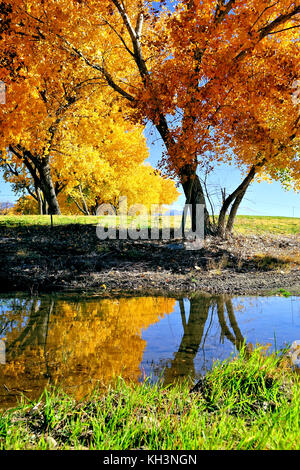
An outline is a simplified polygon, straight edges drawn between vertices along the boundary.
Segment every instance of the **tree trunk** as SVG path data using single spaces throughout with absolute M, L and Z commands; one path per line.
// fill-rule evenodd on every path
M 237 196 L 233 204 L 232 205 L 229 215 L 226 227 L 226 231 L 225 233 L 229 235 L 232 231 L 237 211 L 244 196 L 250 184 L 250 182 L 247 187 Z
M 217 232 L 216 234 L 222 237 L 226 236 L 227 230 L 229 234 L 233 227 L 234 220 L 239 206 L 250 184 L 253 180 L 259 168 L 263 167 L 266 162 L 266 157 L 263 157 L 260 161 L 252 166 L 248 174 L 237 188 L 224 200 L 219 214 Z M 229 208 L 233 202 L 228 221 L 227 226 L 226 225 L 226 215 Z M 257 159 L 261 158 L 261 154 L 259 151 L 256 156 Z
M 226 215 L 229 208 L 232 203 L 235 203 L 235 200 L 238 199 L 237 203 L 234 207 L 230 221 L 232 225 L 239 205 L 248 187 L 254 178 L 256 171 L 256 167 L 252 165 L 252 167 L 248 174 L 244 179 L 237 189 L 228 196 L 224 201 L 219 214 L 218 222 L 217 233 L 220 237 L 224 237 L 226 232 Z
M 45 197 L 43 197 L 43 215 L 47 215 L 49 214 L 48 209 L 48 205 Z
M 85 215 L 90 215 L 90 213 L 84 196 L 81 185 L 79 185 L 79 187 L 81 198 L 83 203 L 83 207 L 85 212 Z
M 51 175 L 51 171 L 49 162 L 47 158 L 41 159 L 38 169 L 40 176 L 40 185 L 48 205 L 48 213 L 54 215 L 61 215 L 60 209 Z
M 38 207 L 39 215 L 43 215 L 43 202 L 40 188 L 36 188 L 36 192 L 38 204 Z
M 44 197 L 44 203 L 48 206 L 48 210 L 49 214 L 56 215 L 61 215 L 56 193 L 51 174 L 51 171 L 49 162 L 49 158 L 46 157 L 42 158 L 31 153 L 31 152 L 20 146 L 14 147 L 9 145 L 9 150 L 15 154 L 26 167 L 34 180 L 35 188 L 39 188 L 42 192 Z
M 209 214 L 206 205 L 205 197 L 203 189 L 199 178 L 194 170 L 187 166 L 182 169 L 180 174 L 181 182 L 184 192 L 186 199 L 186 204 L 190 204 L 192 210 L 191 219 L 191 223 L 193 232 L 195 232 L 197 227 L 197 222 L 196 220 L 197 214 L 196 208 L 198 203 L 204 206 L 204 236 L 211 234 L 211 226 Z
M 211 227 L 209 215 L 206 205 L 205 196 L 200 180 L 196 173 L 197 165 L 186 164 L 184 167 L 177 169 L 179 178 L 185 194 L 186 200 L 186 204 L 192 204 L 192 212 L 191 216 L 192 222 L 192 230 L 196 231 L 196 208 L 197 204 L 204 204 L 204 236 L 205 236 L 211 233 Z M 162 113 L 158 114 L 159 119 L 158 123 L 154 123 L 165 145 L 168 152 L 170 152 L 176 145 L 172 136 L 169 130 L 167 121 L 165 117 Z

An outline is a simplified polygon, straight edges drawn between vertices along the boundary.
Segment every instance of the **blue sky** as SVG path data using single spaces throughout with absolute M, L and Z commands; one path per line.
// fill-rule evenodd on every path
M 14 194 L 11 190 L 11 188 L 9 184 L 5 182 L 1 174 L 0 176 L 0 202 L 13 202 L 16 200 L 16 196 Z
M 249 188 L 237 214 L 250 215 L 268 215 L 273 216 L 300 217 L 300 193 L 284 190 L 280 184 L 276 182 L 269 183 L 267 182 L 254 182 Z M 213 193 L 218 193 L 219 197 L 215 196 L 213 198 L 216 211 L 220 206 L 219 202 L 220 196 L 220 188 L 225 186 L 228 193 L 235 189 L 239 185 L 242 180 L 242 175 L 240 170 L 231 166 L 222 164 L 215 169 L 209 181 L 210 187 Z M 148 143 L 150 152 L 149 163 L 156 167 L 164 148 L 157 134 L 151 137 L 149 131 L 145 133 Z M 182 207 L 185 201 L 183 193 L 174 205 L 176 207 Z M 181 186 L 179 189 L 182 192 Z

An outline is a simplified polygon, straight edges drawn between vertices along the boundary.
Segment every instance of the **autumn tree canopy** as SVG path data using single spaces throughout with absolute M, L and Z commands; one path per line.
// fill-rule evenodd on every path
M 17 190 L 24 188 L 38 202 L 39 189 L 44 189 L 43 169 L 45 165 L 51 173 L 50 183 L 54 188 L 58 206 L 62 206 L 61 202 L 67 199 L 72 203 L 72 212 L 88 214 L 96 212 L 97 205 L 104 202 L 116 204 L 119 196 L 127 196 L 130 204 L 137 202 L 147 205 L 154 203 L 171 203 L 176 200 L 179 194 L 173 182 L 164 178 L 149 165 L 143 163 L 149 156 L 142 125 L 135 125 L 124 119 L 117 103 L 114 102 L 108 89 L 99 86 L 95 87 L 88 81 L 77 85 L 73 100 L 62 109 L 57 88 L 53 85 L 53 94 L 48 90 L 43 92 L 43 97 L 34 88 L 24 101 L 32 103 L 31 124 L 27 124 L 28 113 L 21 106 L 9 111 L 9 120 L 4 121 L 9 109 L 3 109 L 2 136 L 3 153 L 2 160 L 6 180 L 12 183 Z M 59 120 L 54 117 L 54 123 L 50 137 L 47 131 L 52 124 L 51 113 L 57 114 L 56 101 L 60 107 Z M 50 145 L 48 155 L 42 147 L 43 143 Z M 15 135 L 9 131 L 14 124 L 16 128 Z M 68 211 L 69 205 L 63 204 L 63 209 Z M 60 85 L 58 73 L 55 84 Z M 13 83 L 10 92 L 14 91 Z
M 92 209 L 95 213 L 97 204 L 104 202 L 114 202 L 120 194 L 128 196 L 130 202 L 149 204 L 151 200 L 155 203 L 171 203 L 179 196 L 174 183 L 162 177 L 148 165 L 142 163 L 149 156 L 141 124 L 132 124 L 124 115 L 117 101 L 99 76 L 84 76 L 85 71 L 71 66 L 73 57 L 68 56 L 67 68 L 62 63 L 61 49 L 49 45 L 49 61 L 44 58 L 45 50 L 39 43 L 35 35 L 27 35 L 23 45 L 26 50 L 26 55 L 20 56 L 22 48 L 20 42 L 14 43 L 18 33 L 18 25 L 10 21 L 11 29 L 2 44 L 3 52 L 10 49 L 16 51 L 12 56 L 18 60 L 2 68 L 2 78 L 7 82 L 7 105 L 1 108 L 0 140 L 2 152 L 1 160 L 5 170 L 5 177 L 16 189 L 25 188 L 41 205 L 46 202 L 51 213 L 60 213 L 57 195 L 63 191 L 64 199 L 69 196 L 81 211 L 88 214 Z
M 12 62 L 17 78 L 8 73 L 8 65 L 3 78 L 19 80 L 25 70 L 39 88 L 41 74 L 36 68 L 43 68 L 43 77 L 51 78 L 55 64 L 60 64 L 60 74 L 80 83 L 86 80 L 105 83 L 122 110 L 122 114 L 134 124 L 152 122 L 165 145 L 166 151 L 160 163 L 169 174 L 178 178 L 183 187 L 187 202 L 193 205 L 206 202 L 197 170 L 208 163 L 213 167 L 217 161 L 227 161 L 230 147 L 238 164 L 249 170 L 253 167 L 257 170 L 267 156 L 269 164 L 267 171 L 272 177 L 276 177 L 278 170 L 293 160 L 296 174 L 297 161 L 294 151 L 285 153 L 285 147 L 291 136 L 299 132 L 296 115 L 285 127 L 285 105 L 291 95 L 293 84 L 299 77 L 299 45 L 300 3 L 281 0 L 276 2 L 257 0 L 244 1 L 230 0 L 179 0 L 172 2 L 172 8 L 163 0 L 156 2 L 137 0 L 102 0 L 74 1 L 56 0 L 27 2 L 12 0 L 2 49 L 13 51 Z M 209 218 L 206 210 L 206 231 L 210 230 Z M 36 49 L 43 59 L 36 64 Z M 272 113 L 279 108 L 284 115 L 277 113 L 273 119 Z M 277 161 L 271 163 L 275 154 Z M 230 205 L 236 200 L 233 196 Z

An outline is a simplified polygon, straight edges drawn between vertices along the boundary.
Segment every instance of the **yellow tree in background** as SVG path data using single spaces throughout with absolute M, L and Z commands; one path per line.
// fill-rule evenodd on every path
M 138 124 L 134 125 L 124 117 L 118 103 L 113 100 L 111 94 L 107 88 L 98 88 L 92 92 L 94 105 L 92 112 L 89 100 L 79 102 L 74 104 L 70 117 L 58 131 L 56 150 L 52 163 L 53 175 L 65 186 L 60 198 L 69 198 L 74 204 L 64 204 L 65 210 L 77 208 L 77 211 L 87 214 L 95 214 L 98 206 L 103 203 L 110 203 L 117 208 L 120 197 L 127 197 L 129 206 L 136 203 L 142 204 L 148 207 L 153 204 L 171 204 L 178 198 L 179 194 L 173 181 L 162 176 L 161 172 L 144 162 L 149 156 L 144 131 L 144 127 Z

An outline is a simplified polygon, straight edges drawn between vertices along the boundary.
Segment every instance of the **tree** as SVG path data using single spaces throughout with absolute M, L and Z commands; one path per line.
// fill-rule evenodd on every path
M 295 36 L 300 7 L 283 1 L 268 5 L 258 1 L 238 3 L 234 1 L 217 1 L 213 10 L 210 2 L 200 2 L 189 1 L 178 2 L 174 15 L 163 14 L 158 18 L 150 7 L 151 18 L 144 2 L 123 2 L 113 0 L 105 2 L 93 2 L 88 21 L 93 21 L 93 8 L 98 15 L 99 7 L 110 38 L 117 41 L 122 49 L 120 57 L 127 55 L 135 67 L 135 74 L 125 81 L 119 79 L 119 73 L 111 67 L 110 59 L 116 51 L 112 48 L 103 50 L 101 65 L 94 56 L 86 53 L 85 45 L 76 44 L 65 29 L 61 40 L 91 68 L 100 71 L 110 87 L 134 106 L 135 118 L 151 120 L 155 125 L 166 146 L 168 154 L 165 162 L 170 172 L 174 172 L 181 182 L 188 202 L 193 205 L 205 202 L 202 188 L 196 174 L 197 166 L 202 163 L 207 152 L 211 154 L 224 138 L 224 116 L 233 123 L 237 113 L 228 114 L 226 107 L 228 97 L 234 88 L 243 91 L 243 98 L 248 91 L 257 103 L 265 98 L 256 90 L 248 88 L 249 79 L 253 74 L 253 62 L 256 66 L 256 73 L 263 73 L 269 65 L 265 88 L 270 87 L 269 96 L 278 97 L 273 73 L 283 68 L 285 64 L 283 53 L 278 65 L 268 59 L 271 49 L 285 48 L 288 38 L 292 43 Z M 245 100 L 238 99 L 236 105 L 245 106 Z M 283 34 L 283 41 L 278 41 L 279 34 Z M 285 84 L 287 89 L 294 76 Z M 209 229 L 208 215 L 206 212 L 206 222 Z
M 21 75 L 16 78 L 12 75 L 10 81 L 7 77 L 7 104 L 0 107 L 0 126 L 1 162 L 5 167 L 7 178 L 13 177 L 13 181 L 21 175 L 28 180 L 28 174 L 31 177 L 37 198 L 40 190 L 49 208 L 49 212 L 53 214 L 61 214 L 57 200 L 57 195 L 61 189 L 60 184 L 54 184 L 51 172 L 51 155 L 57 132 L 58 127 L 62 121 L 67 111 L 77 99 L 80 84 L 66 83 L 59 83 L 53 79 L 49 80 L 41 75 L 39 69 L 36 69 L 33 62 L 30 72 L 25 68 Z M 29 190 L 29 185 L 25 182 L 25 186 Z M 53 70 L 54 77 L 57 71 Z

